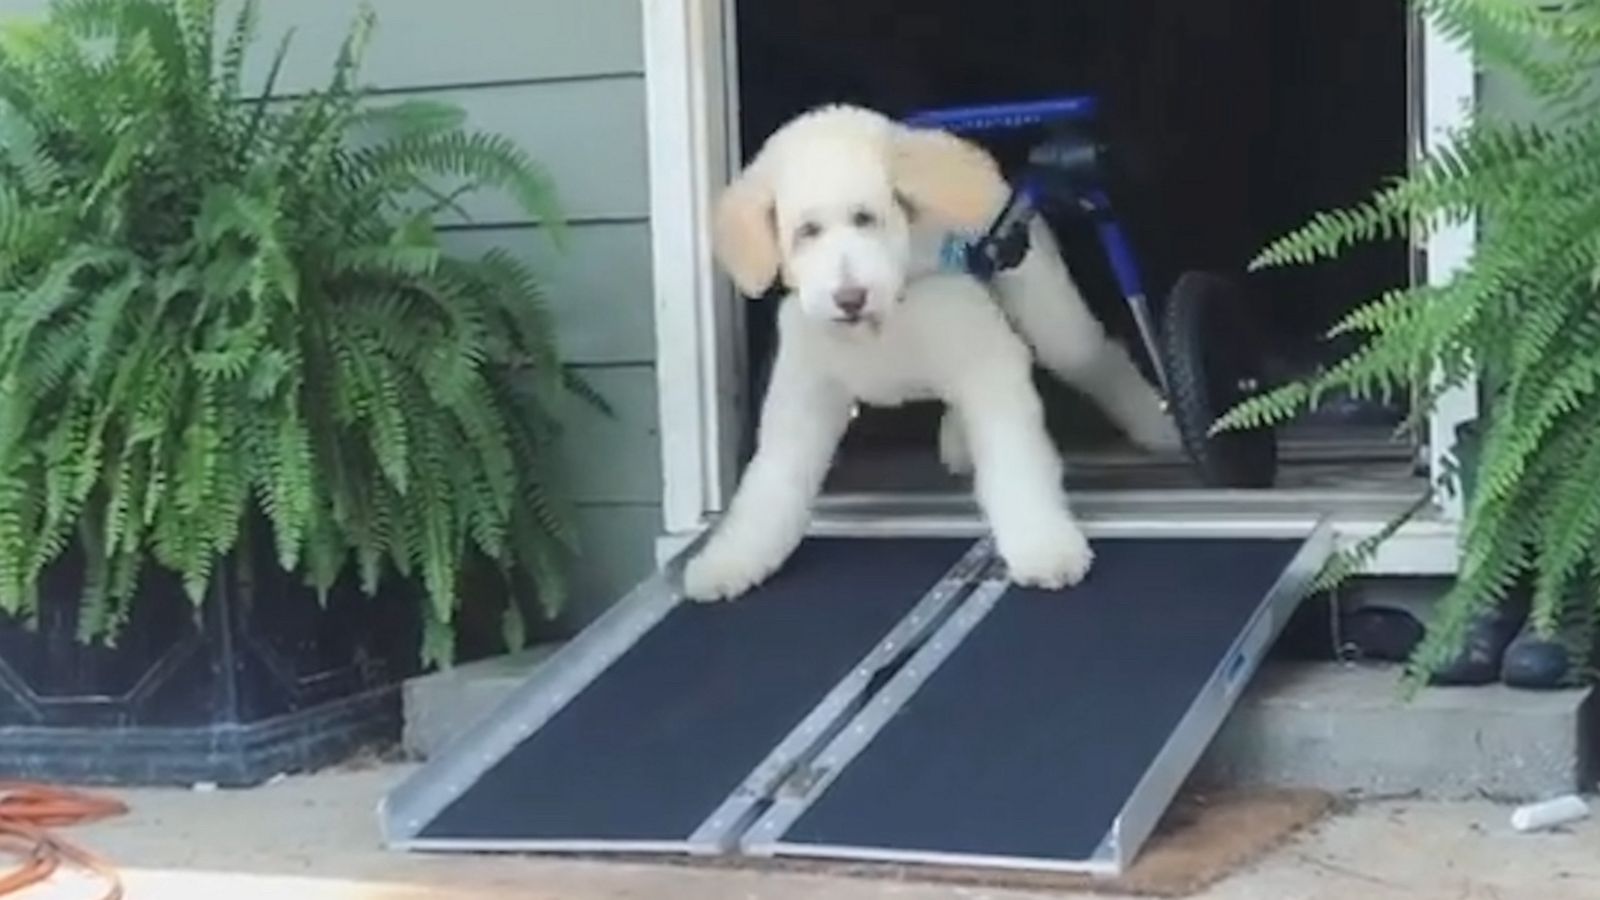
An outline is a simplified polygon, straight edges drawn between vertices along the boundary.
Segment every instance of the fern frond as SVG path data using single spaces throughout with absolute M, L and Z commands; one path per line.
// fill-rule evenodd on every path
M 350 129 L 356 137 L 370 132 L 384 139 L 425 136 L 455 131 L 465 126 L 465 116 L 459 107 L 431 100 L 409 99 L 389 104 L 370 104 L 355 112 L 350 121 Z
M 530 217 L 544 225 L 558 245 L 563 245 L 566 234 L 566 222 L 553 184 L 546 173 L 523 150 L 507 137 L 492 134 L 452 131 L 405 135 L 357 154 L 354 164 L 367 177 L 380 178 L 393 176 L 397 172 L 424 173 L 430 176 L 460 178 L 475 185 L 505 189 Z
M 254 38 L 259 20 L 259 0 L 242 0 L 229 32 L 216 76 L 218 93 L 222 99 L 230 102 L 242 99 L 243 75 L 248 47 Z

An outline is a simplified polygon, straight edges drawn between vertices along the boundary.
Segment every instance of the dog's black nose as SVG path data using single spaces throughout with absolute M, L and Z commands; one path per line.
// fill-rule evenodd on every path
M 834 292 L 834 300 L 837 307 L 848 316 L 858 316 L 865 307 L 867 299 L 867 290 L 860 287 L 844 287 Z

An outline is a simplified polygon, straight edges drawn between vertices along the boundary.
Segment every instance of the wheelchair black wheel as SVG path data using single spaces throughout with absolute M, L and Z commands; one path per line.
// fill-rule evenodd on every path
M 1247 316 L 1239 289 L 1227 279 L 1206 272 L 1185 272 L 1170 292 L 1163 315 L 1162 347 L 1170 394 L 1169 403 L 1187 453 L 1207 488 L 1267 488 L 1276 481 L 1278 454 L 1277 435 L 1272 427 L 1210 434 L 1213 423 L 1239 402 L 1260 391 L 1265 382 L 1262 346 Z

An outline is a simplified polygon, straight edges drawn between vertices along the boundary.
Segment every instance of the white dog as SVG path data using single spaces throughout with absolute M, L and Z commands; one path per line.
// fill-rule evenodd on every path
M 701 600 L 733 598 L 773 575 L 803 539 L 812 507 L 857 402 L 882 406 L 936 399 L 947 405 L 939 437 L 940 458 L 954 472 L 974 471 L 976 496 L 1014 582 L 1053 589 L 1080 582 L 1090 569 L 1094 553 L 1066 503 L 1062 461 L 1045 428 L 1043 407 L 1031 378 L 1033 359 L 1095 400 L 1134 442 L 1152 451 L 1174 452 L 1180 439 L 1155 390 L 1089 312 L 1044 223 L 1035 219 L 1028 256 L 988 285 L 966 274 L 942 271 L 938 254 L 947 235 L 985 229 L 1008 198 L 1009 187 L 989 153 L 947 132 L 909 128 L 873 111 L 832 105 L 801 115 L 776 132 L 718 201 L 715 242 L 718 259 L 744 293 L 759 296 L 779 277 L 790 291 L 779 312 L 779 349 L 759 422 L 757 449 L 723 521 L 683 574 L 686 595 Z

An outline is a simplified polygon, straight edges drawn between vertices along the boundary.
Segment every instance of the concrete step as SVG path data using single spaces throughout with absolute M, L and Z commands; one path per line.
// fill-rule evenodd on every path
M 1329 663 L 1275 663 L 1264 668 L 1244 694 L 1199 766 L 1196 779 L 1231 785 L 1292 785 L 1367 796 L 1413 796 L 1445 800 L 1484 798 L 1513 801 L 1537 798 L 1593 787 L 1596 723 L 1591 689 L 1538 692 L 1517 690 L 1501 686 L 1430 688 L 1407 700 L 1401 696 L 1398 666 Z
M 1397 667 L 1327 663 L 1271 663 L 1256 677 L 1209 749 L 1196 774 L 1196 780 L 1220 785 L 1313 787 L 1342 794 L 1457 799 L 1486 797 L 1503 801 L 1539 798 L 1593 786 L 1591 766 L 1596 720 L 1590 691 L 1525 692 L 1501 687 L 1429 689 L 1408 703 L 1400 697 Z M 554 648 L 546 647 L 413 680 L 405 690 L 405 749 L 416 758 L 428 758 L 477 719 L 485 716 L 532 673 Z
M 424 760 L 443 750 L 448 743 L 476 723 L 492 714 L 497 706 L 536 672 L 540 664 L 559 648 L 560 644 L 548 644 L 530 648 L 519 653 L 475 662 L 412 679 L 403 686 L 404 728 L 402 742 L 406 756 L 418 760 Z

